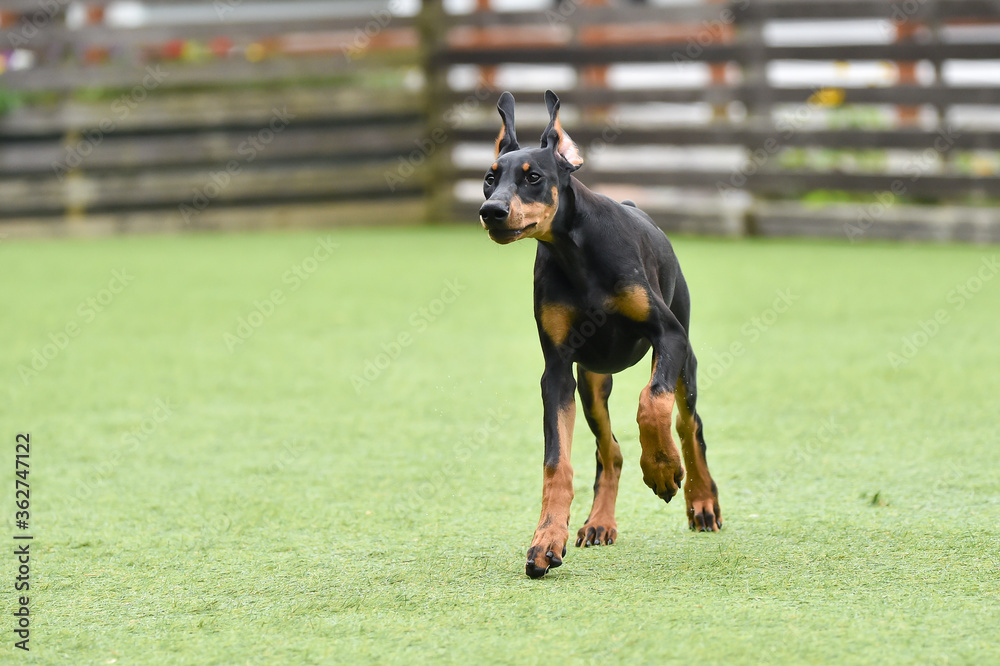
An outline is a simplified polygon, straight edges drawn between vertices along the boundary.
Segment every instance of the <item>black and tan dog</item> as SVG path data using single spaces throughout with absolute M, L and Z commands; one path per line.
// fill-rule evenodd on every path
M 612 386 L 612 374 L 634 365 L 653 347 L 651 379 L 640 395 L 637 417 L 644 482 L 667 503 L 678 492 L 685 470 L 671 432 L 673 405 L 679 407 L 676 425 L 688 474 L 684 489 L 690 528 L 711 532 L 722 526 L 717 489 L 707 466 L 702 423 L 696 411 L 696 360 L 688 339 L 690 304 L 689 292 L 670 242 L 648 216 L 628 201 L 619 203 L 589 190 L 571 175 L 584 163 L 577 147 L 559 123 L 559 99 L 549 90 L 544 96 L 551 120 L 542 135 L 540 148 L 520 148 L 514 128 L 514 96 L 505 91 L 497 104 L 503 124 L 496 142 L 496 160 L 485 176 L 484 193 L 487 199 L 480 209 L 481 222 L 492 240 L 503 245 L 525 237 L 538 240 L 534 272 L 534 308 L 545 364 L 541 385 L 544 415 L 544 478 L 541 516 L 527 555 L 526 574 L 535 579 L 562 563 L 569 534 L 570 508 L 574 493 L 570 454 L 576 407 L 574 391 L 578 388 L 587 421 L 597 440 L 597 470 L 591 514 L 577 533 L 576 546 L 611 544 L 618 538 L 615 505 L 623 459 L 610 425 L 608 399 Z

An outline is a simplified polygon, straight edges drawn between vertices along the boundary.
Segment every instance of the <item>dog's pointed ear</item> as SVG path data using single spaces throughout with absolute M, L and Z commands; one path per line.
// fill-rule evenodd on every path
M 561 126 L 558 115 L 560 104 L 558 97 L 550 89 L 545 92 L 545 100 L 550 118 L 549 123 L 541 137 L 541 147 L 548 147 L 553 149 L 559 162 L 570 171 L 575 171 L 581 167 L 584 161 L 575 142 L 569 136 Z
M 502 126 L 495 143 L 496 151 L 495 158 L 505 153 L 518 150 L 519 146 L 516 137 L 514 122 L 514 105 L 515 101 L 513 96 L 510 92 L 504 91 L 498 101 L 497 108 L 502 120 Z

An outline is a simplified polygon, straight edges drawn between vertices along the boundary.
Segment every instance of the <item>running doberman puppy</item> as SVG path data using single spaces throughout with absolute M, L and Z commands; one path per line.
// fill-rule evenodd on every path
M 712 532 L 722 526 L 717 489 L 707 466 L 702 423 L 696 411 L 696 360 L 688 339 L 690 307 L 689 292 L 670 242 L 653 221 L 630 201 L 619 203 L 589 190 L 572 175 L 583 163 L 579 149 L 559 123 L 559 98 L 550 90 L 544 94 L 550 120 L 542 135 L 540 148 L 520 148 L 515 133 L 513 95 L 504 91 L 497 105 L 503 123 L 496 141 L 496 159 L 485 176 L 480 221 L 493 241 L 503 245 L 526 237 L 538 240 L 534 272 L 534 309 L 545 365 L 541 383 L 544 418 L 544 486 L 540 519 L 527 555 L 526 574 L 535 579 L 562 563 L 569 534 L 570 508 L 574 493 L 570 454 L 576 407 L 574 391 L 578 388 L 587 421 L 597 440 L 597 468 L 592 512 L 577 533 L 576 546 L 611 544 L 618 538 L 615 505 L 623 459 L 610 425 L 608 402 L 614 374 L 634 365 L 653 347 L 651 379 L 640 395 L 637 417 L 644 482 L 667 503 L 677 492 L 685 473 L 671 430 L 673 407 L 679 407 L 676 425 L 688 474 L 684 489 L 690 528 Z

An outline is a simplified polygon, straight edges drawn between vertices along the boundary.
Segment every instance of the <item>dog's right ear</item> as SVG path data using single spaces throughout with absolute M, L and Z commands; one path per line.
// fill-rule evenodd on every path
M 497 106 L 500 115 L 502 120 L 502 126 L 499 134 L 496 140 L 496 152 L 495 157 L 519 149 L 516 137 L 514 122 L 514 96 L 509 92 L 505 91 L 500 97 Z
M 555 154 L 564 167 L 573 172 L 580 168 L 584 161 L 575 142 L 569 136 L 562 127 L 559 118 L 560 101 L 553 91 L 547 90 L 545 94 L 545 101 L 550 117 L 550 121 L 542 135 L 541 148 L 552 148 Z

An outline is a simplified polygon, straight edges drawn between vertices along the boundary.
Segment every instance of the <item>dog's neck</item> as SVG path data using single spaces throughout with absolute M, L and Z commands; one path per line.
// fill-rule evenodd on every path
M 583 253 L 583 245 L 585 234 L 585 222 L 578 214 L 579 206 L 594 195 L 575 177 L 570 176 L 567 185 L 560 187 L 558 209 L 552 223 L 552 236 L 550 241 L 539 241 L 552 255 L 563 270 L 572 279 L 582 278 L 585 264 Z

